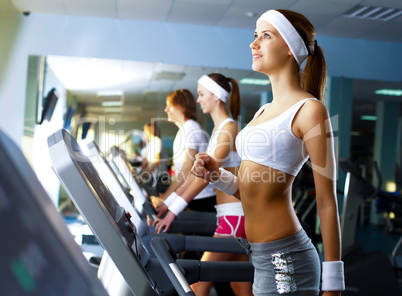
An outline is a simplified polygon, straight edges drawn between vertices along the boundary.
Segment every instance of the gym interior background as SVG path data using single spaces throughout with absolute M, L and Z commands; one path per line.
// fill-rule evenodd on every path
M 153 0 L 128 2 L 116 0 L 92 1 L 68 1 L 0 0 L 0 126 L 23 150 L 49 195 L 57 206 L 63 195 L 60 184 L 50 168 L 50 160 L 44 141 L 53 132 L 63 127 L 68 111 L 75 110 L 70 124 L 76 136 L 81 136 L 84 122 L 91 122 L 86 139 L 95 139 L 103 150 L 131 139 L 135 131 L 142 130 L 143 124 L 153 118 L 167 118 L 163 111 L 167 94 L 176 88 L 188 88 L 196 95 L 196 80 L 204 74 L 220 72 L 239 81 L 242 98 L 241 125 L 246 124 L 260 105 L 270 101 L 271 95 L 269 81 L 258 85 L 247 84 L 243 79 L 266 79 L 262 74 L 252 72 L 249 45 L 253 38 L 255 22 L 258 15 L 270 8 L 284 8 L 296 10 L 306 15 L 317 28 L 318 41 L 325 51 L 328 65 L 328 80 L 326 102 L 334 129 L 337 159 L 350 158 L 358 163 L 365 177 L 374 185 L 378 182 L 373 171 L 373 162 L 378 163 L 382 178 L 382 189 L 393 193 L 401 189 L 402 140 L 402 3 L 398 0 L 329 0 L 325 1 L 317 0 L 224 0 L 216 1 Z M 401 235 L 402 223 L 397 221 L 398 215 L 374 199 L 361 208 L 357 238 L 366 250 L 383 250 L 389 255 Z M 42 124 L 37 123 L 38 112 L 45 96 L 52 88 L 56 88 L 60 96 L 51 120 Z M 176 128 L 173 124 L 160 120 L 165 154 L 169 155 Z M 342 212 L 345 173 L 338 167 L 338 200 Z M 200 123 L 210 133 L 211 122 L 199 112 Z M 110 97 L 99 96 L 98 91 L 123 91 Z M 122 106 L 102 106 L 102 101 L 114 101 Z

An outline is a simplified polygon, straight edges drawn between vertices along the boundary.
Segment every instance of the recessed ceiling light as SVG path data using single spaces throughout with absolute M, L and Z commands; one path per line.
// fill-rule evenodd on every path
M 373 115 L 363 115 L 359 118 L 362 120 L 369 121 L 375 121 L 377 120 L 377 116 Z
M 97 94 L 98 97 L 103 96 L 119 96 L 123 95 L 123 91 L 121 90 L 104 90 L 102 91 L 98 91 Z
M 240 80 L 240 84 L 257 85 L 268 85 L 270 84 L 270 80 L 268 79 L 264 79 L 248 78 L 244 78 Z
M 398 96 L 402 96 L 402 90 L 398 89 L 378 89 L 380 90 L 375 90 L 375 94 L 380 95 Z
M 247 17 L 253 18 L 259 15 L 255 12 L 247 12 L 245 13 Z
M 102 101 L 102 103 L 101 103 L 103 107 L 118 107 L 123 105 L 123 102 L 121 101 Z
M 348 18 L 366 19 L 371 20 L 389 21 L 401 15 L 402 15 L 402 9 L 393 8 L 389 8 L 374 6 L 370 6 L 358 5 L 343 14 L 342 16 Z

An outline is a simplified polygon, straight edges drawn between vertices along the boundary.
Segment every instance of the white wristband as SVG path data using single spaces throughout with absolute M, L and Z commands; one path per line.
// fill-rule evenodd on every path
M 343 261 L 326 261 L 322 263 L 322 291 L 341 291 L 345 290 L 344 275 L 344 265 Z
M 212 182 L 210 182 L 210 184 L 219 190 L 229 195 L 232 195 L 237 192 L 238 188 L 237 179 L 237 177 L 230 172 L 222 168 L 219 168 L 220 172 L 220 176 L 219 177 L 216 181 Z
M 171 204 L 180 196 L 174 192 L 172 193 L 165 199 L 163 203 L 168 207 L 172 205 Z
M 169 211 L 170 211 L 177 216 L 180 212 L 181 212 L 187 207 L 188 203 L 180 196 L 178 196 L 172 204 L 168 207 Z

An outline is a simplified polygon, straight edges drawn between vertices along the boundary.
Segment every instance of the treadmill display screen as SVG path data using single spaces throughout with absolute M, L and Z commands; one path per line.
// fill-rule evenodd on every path
M 78 143 L 68 134 L 64 132 L 64 139 L 66 144 L 68 144 L 67 147 L 71 148 L 69 152 L 73 159 L 76 166 L 81 169 L 83 173 L 86 177 L 90 184 L 93 189 L 100 198 L 110 214 L 116 220 L 117 209 L 118 205 L 111 194 L 110 194 L 109 190 L 99 176 L 92 164 L 82 151 Z
M 107 162 L 100 150 L 98 146 L 94 141 L 91 142 L 87 144 L 87 149 L 89 150 L 89 154 L 88 159 L 89 159 L 93 162 L 100 162 L 106 166 L 113 174 L 116 178 L 118 180 L 119 180 L 109 163 L 110 162 Z M 132 204 L 133 201 L 133 197 L 129 194 L 125 194 L 125 196 L 129 199 Z M 124 186 L 120 185 L 121 188 L 124 192 Z M 94 163 L 95 169 L 96 167 Z M 120 181 L 118 182 L 121 184 Z
M 97 278 L 95 272 L 89 277 L 82 268 L 92 271 L 68 230 L 56 208 L 52 209 L 52 203 L 41 186 L 34 173 L 16 146 L 12 146 L 12 154 L 17 154 L 16 161 L 11 160 L 9 149 L 4 149 L 4 137 L 0 134 L 0 190 L 0 248 L 1 252 L 0 261 L 0 295 L 36 296 L 53 295 L 67 296 L 90 295 L 107 295 Z M 97 288 L 96 294 L 92 290 L 92 284 Z M 99 282 L 93 284 L 92 280 Z
M 6 193 L 5 188 L 0 187 L 0 229 L 3 238 L 0 242 L 0 248 L 2 252 L 0 259 L 1 280 L 0 291 L 0 295 L 86 295 L 87 286 L 83 280 L 78 277 L 78 275 L 74 276 L 66 270 L 72 268 L 71 263 L 67 262 L 60 246 L 55 246 L 55 242 L 50 242 L 47 233 L 44 233 L 48 227 L 36 217 L 35 210 L 19 204 L 11 192 Z M 54 247 L 59 248 L 60 252 L 54 252 Z M 11 221 L 12 227 L 9 226 Z M 75 282 L 73 286 L 71 282 Z

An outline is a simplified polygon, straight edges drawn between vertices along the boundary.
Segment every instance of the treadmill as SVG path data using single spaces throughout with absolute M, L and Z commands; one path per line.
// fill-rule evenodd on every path
M 380 171 L 376 162 L 374 162 L 374 172 L 377 177 L 378 182 L 375 187 L 362 176 L 361 171 L 357 164 L 348 158 L 340 158 L 339 164 L 346 174 L 344 201 L 341 222 L 342 254 L 342 260 L 344 261 L 346 290 L 341 294 L 346 295 L 367 296 L 376 295 L 401 295 L 400 285 L 394 269 L 389 258 L 384 251 L 379 250 L 368 252 L 364 252 L 361 244 L 356 241 L 357 220 L 359 215 L 359 206 L 368 200 L 379 198 L 400 205 L 402 204 L 401 196 L 397 196 L 392 193 L 381 190 L 382 180 Z
M 121 176 L 117 179 L 123 180 L 123 184 L 133 189 L 131 192 L 135 200 L 139 197 L 142 203 L 142 206 L 135 206 L 140 212 L 149 217 L 152 222 L 156 219 L 156 212 L 149 197 L 157 193 L 147 184 L 141 183 L 141 178 L 137 175 L 134 177 L 132 173 L 132 168 L 128 160 L 124 157 L 125 153 L 117 147 L 113 146 L 110 153 L 111 163 L 110 167 L 112 168 L 116 175 Z M 168 230 L 169 233 L 177 233 L 203 235 L 213 235 L 216 229 L 216 213 L 212 212 L 188 211 L 182 211 L 176 218 L 171 225 Z M 95 155 L 101 154 L 98 147 L 95 142 L 90 142 L 86 147 L 92 157 L 98 158 Z
M 97 277 L 95 269 L 88 263 L 80 248 L 76 243 L 64 220 L 48 196 L 20 149 L 0 129 L 0 230 L 2 237 L 0 241 L 0 295 L 37 296 L 49 295 L 72 296 L 107 296 L 108 294 Z
M 134 197 L 134 202 L 135 206 L 140 212 L 140 213 L 145 215 L 145 210 L 142 205 L 147 201 L 146 195 L 147 197 L 148 193 L 144 187 L 141 188 L 138 183 L 135 179 L 133 173 L 129 164 L 125 158 L 121 154 L 123 153 L 117 146 L 111 147 L 111 152 L 112 158 L 109 164 L 115 174 L 123 185 L 130 190 L 130 194 Z M 101 154 L 98 147 L 95 142 L 91 142 L 87 148 L 91 151 L 91 155 Z
M 95 141 L 92 141 L 86 145 L 86 154 L 93 165 L 102 181 L 109 189 L 118 204 L 124 208 L 130 215 L 130 219 L 137 229 L 137 233 L 142 239 L 149 251 L 152 257 L 155 255 L 151 249 L 150 242 L 156 235 L 153 226 L 148 226 L 145 221 L 141 219 L 140 215 L 132 205 L 126 193 L 123 189 L 123 185 L 119 183 L 117 178 L 109 164 L 102 155 Z M 204 221 L 184 219 L 174 220 L 167 234 L 167 238 L 177 252 L 186 251 L 196 251 L 215 250 L 218 248 L 223 251 L 228 250 L 233 253 L 244 253 L 244 249 L 240 247 L 235 239 L 226 239 L 214 238 L 212 242 L 215 244 L 212 250 L 210 237 L 188 236 L 178 235 L 177 232 L 182 234 L 198 232 L 193 229 L 201 229 L 201 234 L 209 233 Z M 148 201 L 144 203 L 145 212 L 151 216 L 154 212 L 152 205 Z M 210 228 L 215 230 L 216 226 L 215 222 L 215 214 L 210 222 L 206 224 Z M 71 137 L 71 135 L 66 134 L 65 137 Z M 162 237 L 164 234 L 160 234 Z
M 195 295 L 189 288 L 189 284 L 199 281 L 253 281 L 253 268 L 250 262 L 201 262 L 197 260 L 183 260 L 174 258 L 176 250 L 168 240 L 162 236 L 153 238 L 151 244 L 157 258 L 152 257 L 137 232 L 136 226 L 130 221 L 130 217 L 124 209 L 117 204 L 108 187 L 104 184 L 89 160 L 82 152 L 78 144 L 67 131 L 61 130 L 48 137 L 48 144 L 54 170 L 72 200 L 89 225 L 93 232 L 105 249 L 124 279 L 128 287 L 133 294 L 142 296 L 155 295 Z M 225 244 L 229 244 L 232 240 L 223 237 L 218 244 L 217 251 L 227 251 L 227 246 L 221 248 Z M 216 240 L 216 238 L 204 237 L 205 240 Z M 214 251 L 210 241 L 208 246 Z
M 148 232 L 146 225 L 140 220 L 145 217 L 141 214 L 145 211 L 142 201 L 145 200 L 145 196 L 141 194 L 140 198 L 136 197 L 135 200 L 132 195 L 125 190 L 124 186 L 119 180 L 112 168 L 101 153 L 99 148 L 95 141 L 92 141 L 86 145 L 86 155 L 91 162 L 102 181 L 107 186 L 119 205 L 123 207 L 131 216 L 130 220 L 137 228 L 137 232 L 139 236 L 142 236 Z M 70 135 L 66 135 L 67 138 Z

